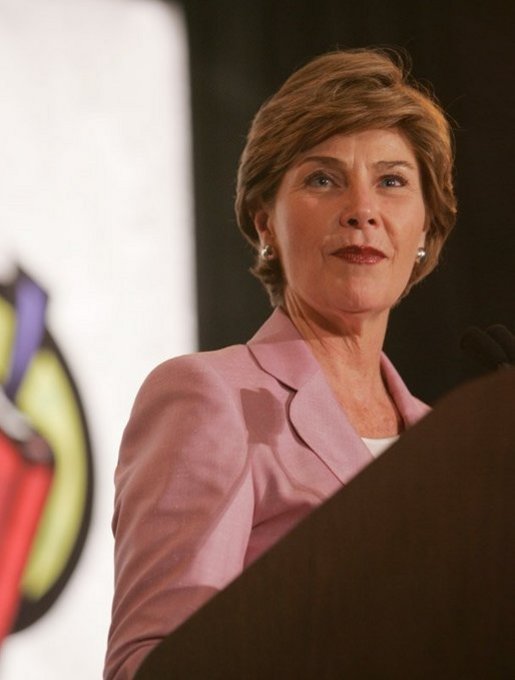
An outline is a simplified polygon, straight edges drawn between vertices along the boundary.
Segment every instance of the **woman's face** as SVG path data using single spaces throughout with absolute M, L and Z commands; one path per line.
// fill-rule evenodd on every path
M 255 222 L 262 244 L 271 243 L 280 259 L 286 279 L 285 296 L 287 309 L 295 307 L 320 314 L 327 318 L 350 313 L 386 314 L 404 292 L 414 266 L 418 248 L 424 244 L 426 214 L 418 165 L 411 146 L 401 133 L 393 129 L 372 129 L 347 135 L 337 134 L 300 155 L 284 176 L 273 204 L 257 212 Z

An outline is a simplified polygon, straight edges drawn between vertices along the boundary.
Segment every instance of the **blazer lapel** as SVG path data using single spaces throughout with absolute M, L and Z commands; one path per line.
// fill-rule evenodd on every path
M 373 460 L 372 455 L 348 420 L 345 413 L 338 403 L 320 369 L 296 393 L 290 402 L 290 419 L 297 433 L 314 452 L 332 471 L 342 483 L 348 482 L 360 470 Z
M 304 442 L 323 462 L 341 482 L 345 483 L 361 469 L 373 460 L 372 455 L 348 420 L 335 397 L 308 345 L 302 338 L 293 324 L 282 310 L 276 309 L 269 319 L 249 342 L 248 346 L 261 368 L 292 389 L 294 393 L 289 405 L 289 419 L 297 434 Z

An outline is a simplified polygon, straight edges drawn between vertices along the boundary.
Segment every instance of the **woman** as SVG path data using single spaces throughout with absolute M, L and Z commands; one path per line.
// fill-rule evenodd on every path
M 427 407 L 412 396 L 381 350 L 390 310 L 409 289 L 432 270 L 455 218 L 449 127 L 439 107 L 416 86 L 410 86 L 401 68 L 388 53 L 372 50 L 339 51 L 319 57 L 295 73 L 259 111 L 251 128 L 239 168 L 236 203 L 239 225 L 258 253 L 254 271 L 267 288 L 275 311 L 248 344 L 177 358 L 157 367 L 141 388 L 123 439 L 116 477 L 116 507 L 113 525 L 116 538 L 116 586 L 106 672 L 106 678 L 129 678 L 153 646 L 292 528 L 315 507 L 326 500 L 427 411 Z

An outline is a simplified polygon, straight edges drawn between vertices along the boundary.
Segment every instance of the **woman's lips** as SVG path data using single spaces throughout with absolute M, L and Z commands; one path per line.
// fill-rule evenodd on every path
M 367 265 L 376 264 L 386 258 L 385 254 L 381 251 L 368 246 L 347 246 L 332 253 L 333 255 L 350 263 Z

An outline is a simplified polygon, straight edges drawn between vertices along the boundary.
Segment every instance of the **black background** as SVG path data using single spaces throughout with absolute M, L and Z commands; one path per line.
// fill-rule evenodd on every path
M 198 304 L 200 349 L 211 349 L 248 339 L 271 311 L 265 292 L 248 271 L 253 256 L 239 233 L 233 213 L 234 186 L 237 164 L 252 117 L 264 99 L 271 95 L 292 71 L 317 54 L 339 47 L 389 46 L 405 48 L 412 57 L 414 76 L 431 84 L 445 110 L 454 121 L 456 149 L 456 185 L 459 203 L 459 219 L 437 270 L 392 312 L 385 349 L 414 393 L 429 402 L 482 370 L 459 352 L 459 337 L 471 323 L 481 327 L 500 322 L 515 330 L 514 282 L 515 246 L 515 48 L 514 34 L 515 5 L 512 1 L 483 3 L 465 2 L 346 1 L 286 0 L 183 0 L 189 35 L 194 155 Z

